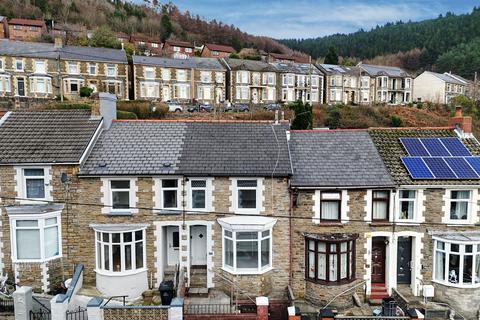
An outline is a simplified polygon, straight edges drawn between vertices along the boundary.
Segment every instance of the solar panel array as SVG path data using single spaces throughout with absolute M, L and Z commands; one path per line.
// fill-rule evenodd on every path
M 436 138 L 399 138 L 402 144 L 408 153 L 409 157 L 402 157 L 401 159 L 406 168 L 413 179 L 480 179 L 480 157 L 473 156 L 461 141 L 457 138 L 452 137 Z

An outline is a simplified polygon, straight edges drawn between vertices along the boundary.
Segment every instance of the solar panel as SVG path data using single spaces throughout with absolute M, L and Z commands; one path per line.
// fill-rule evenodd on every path
M 465 157 L 466 160 L 470 165 L 476 172 L 480 177 L 480 157 Z
M 445 146 L 451 154 L 453 156 L 471 156 L 471 154 L 467 148 L 464 145 L 458 138 L 450 137 L 446 137 L 448 138 L 440 138 L 440 140 Z
M 413 179 L 431 179 L 435 178 L 433 174 L 430 171 L 423 160 L 419 157 L 402 157 L 401 159 L 408 171 L 410 175 Z
M 430 154 L 432 156 L 448 156 L 452 155 L 449 152 L 441 142 L 438 138 L 421 138 L 420 140 L 421 142 Z
M 400 138 L 400 140 L 403 145 L 411 157 L 412 156 L 429 156 L 429 154 L 425 148 L 421 143 L 418 138 Z
M 479 177 L 475 171 L 467 162 L 465 158 L 461 157 L 445 157 L 444 159 L 445 161 L 450 167 L 459 179 L 475 179 Z
M 428 167 L 437 179 L 455 179 L 457 178 L 453 171 L 451 170 L 443 158 L 433 157 L 423 157 L 423 161 L 424 160 Z

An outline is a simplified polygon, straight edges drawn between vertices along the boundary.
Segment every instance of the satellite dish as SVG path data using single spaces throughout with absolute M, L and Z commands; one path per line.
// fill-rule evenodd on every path
M 60 179 L 62 183 L 64 183 L 68 182 L 68 174 L 64 172 L 63 174 L 62 172 Z

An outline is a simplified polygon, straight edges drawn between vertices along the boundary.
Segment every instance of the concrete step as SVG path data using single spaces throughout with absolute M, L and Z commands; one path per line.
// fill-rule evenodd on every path
M 188 291 L 188 295 L 190 296 L 201 297 L 208 297 L 208 292 L 209 292 L 208 288 L 204 287 L 190 287 Z

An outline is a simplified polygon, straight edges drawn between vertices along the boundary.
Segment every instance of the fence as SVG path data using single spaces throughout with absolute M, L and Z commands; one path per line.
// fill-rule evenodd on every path
M 392 298 L 394 298 L 397 303 L 398 307 L 400 307 L 404 313 L 405 314 L 407 314 L 409 307 L 409 303 L 407 299 L 399 292 L 395 289 L 392 289 Z
M 233 314 L 238 313 L 234 305 L 226 304 L 185 304 L 184 307 L 184 314 L 191 314 L 195 315 L 200 314 Z
M 38 311 L 30 311 L 30 320 L 51 320 L 51 312 L 47 310 L 42 309 Z
M 14 302 L 13 298 L 5 297 L 0 297 L 0 312 L 4 312 L 9 313 L 14 312 Z
M 86 308 L 78 307 L 77 309 L 66 311 L 66 320 L 88 320 L 87 310 Z

